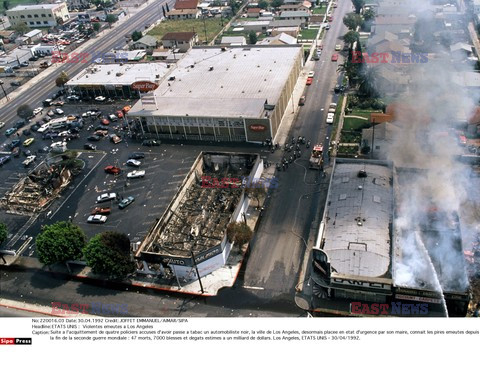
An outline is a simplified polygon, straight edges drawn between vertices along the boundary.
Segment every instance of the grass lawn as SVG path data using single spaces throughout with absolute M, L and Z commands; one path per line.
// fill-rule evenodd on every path
M 345 116 L 344 118 L 343 129 L 346 130 L 359 130 L 365 128 L 367 128 L 371 126 L 369 120 L 365 120 L 361 119 L 353 118 L 349 116 Z
M 342 104 L 343 104 L 344 95 L 341 95 L 338 100 L 336 110 L 334 119 L 334 123 L 330 137 L 330 140 L 335 140 L 340 118 Z
M 204 21 L 200 19 L 168 20 L 164 20 L 157 26 L 151 30 L 148 34 L 154 36 L 160 40 L 166 33 L 173 32 L 182 32 L 195 31 L 198 35 L 200 44 L 201 43 L 207 40 L 209 43 L 221 30 L 223 28 L 221 19 L 217 18 L 212 18 L 210 19 L 205 19 L 205 26 L 204 28 Z M 228 20 L 224 18 L 223 23 L 224 25 L 228 23 Z M 207 39 L 205 37 L 205 28 L 206 28 Z
M 320 8 L 314 8 L 313 10 L 313 14 L 316 15 L 322 15 L 326 13 L 327 8 L 328 7 L 324 6 Z
M 301 39 L 315 39 L 318 32 L 318 29 L 306 29 L 301 31 Z

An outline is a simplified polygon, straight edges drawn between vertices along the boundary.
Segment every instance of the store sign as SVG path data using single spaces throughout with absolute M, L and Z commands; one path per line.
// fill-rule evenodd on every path
M 389 290 L 391 289 L 391 285 L 383 283 L 373 282 L 364 281 L 351 279 L 336 278 L 332 278 L 332 283 L 344 285 L 348 285 L 375 289 L 384 289 Z
M 147 92 L 155 90 L 157 87 L 158 89 L 158 84 L 148 81 L 138 81 L 131 84 L 131 88 L 135 90 L 137 90 L 141 92 Z
M 255 125 L 250 125 L 249 128 L 251 131 L 258 132 L 262 132 L 266 130 L 266 126 L 258 124 L 253 124 Z

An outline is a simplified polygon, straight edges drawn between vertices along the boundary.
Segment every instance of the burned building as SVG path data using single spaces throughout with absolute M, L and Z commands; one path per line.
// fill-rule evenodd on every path
M 231 249 L 231 244 L 226 237 L 226 228 L 229 223 L 244 220 L 244 214 L 250 202 L 244 191 L 244 181 L 248 179 L 259 178 L 263 170 L 262 160 L 255 154 L 202 152 L 197 158 L 179 190 L 174 197 L 162 216 L 154 225 L 146 236 L 136 252 L 136 258 L 144 262 L 144 268 L 150 264 L 157 264 L 160 275 L 170 272 L 179 279 L 186 282 L 197 279 L 197 268 L 200 278 L 225 265 Z M 222 182 L 212 185 L 212 181 Z
M 352 313 L 352 302 L 359 302 L 367 304 L 385 304 L 392 308 L 399 303 L 409 306 L 422 305 L 428 306 L 428 311 L 420 314 L 431 316 L 465 316 L 468 307 L 469 290 L 458 217 L 454 212 L 446 212 L 439 207 L 429 206 L 422 207 L 407 223 L 401 219 L 404 212 L 399 212 L 402 201 L 412 190 L 408 185 L 414 181 L 411 175 L 421 176 L 422 170 L 396 169 L 392 163 L 384 161 L 336 159 L 330 183 L 326 207 L 312 255 L 312 277 L 314 285 L 311 306 L 313 311 L 348 315 Z
M 0 206 L 9 213 L 23 215 L 32 215 L 45 209 L 61 192 L 70 182 L 72 178 L 72 172 L 66 167 L 59 164 L 52 164 L 42 163 L 24 177 L 9 191 L 0 200 Z

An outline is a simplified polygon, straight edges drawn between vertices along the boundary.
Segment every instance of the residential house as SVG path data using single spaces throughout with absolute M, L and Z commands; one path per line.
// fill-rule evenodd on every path
M 176 20 L 181 19 L 196 19 L 200 16 L 201 12 L 199 9 L 174 9 L 166 13 L 168 19 Z
M 153 50 L 158 47 L 158 42 L 157 38 L 154 37 L 149 35 L 145 35 L 137 41 L 133 43 L 132 49 L 140 50 L 138 49 L 144 50 L 148 53 L 146 54 L 152 54 Z
M 310 12 L 312 6 L 311 2 L 307 1 L 300 1 L 302 2 L 292 3 L 284 3 L 284 4 L 280 6 L 279 10 L 283 12 L 284 11 L 305 11 Z
M 258 44 L 256 45 L 277 45 L 281 46 L 288 45 L 297 44 L 297 38 L 296 38 L 284 33 L 281 33 L 277 35 L 272 37 L 267 37 L 261 41 L 256 43 Z
M 286 20 L 292 20 L 296 19 L 301 20 L 301 22 L 302 26 L 303 26 L 307 25 L 311 16 L 309 12 L 305 11 L 283 11 L 280 15 L 279 19 Z
M 257 20 L 253 21 L 246 21 L 240 22 L 235 24 L 235 27 L 237 27 L 247 32 L 251 31 L 260 32 L 266 32 L 269 26 L 270 22 L 270 21 L 266 20 L 260 21 L 261 20 Z
M 296 27 L 303 28 L 301 19 L 283 20 L 277 19 L 275 19 L 271 21 L 269 25 L 269 29 L 273 29 L 281 27 Z
M 273 36 L 275 36 L 279 34 L 284 33 L 296 38 L 297 38 L 300 31 L 300 29 L 297 25 L 296 27 L 280 27 L 274 28 L 270 31 L 270 35 Z
M 186 52 L 190 49 L 196 44 L 198 43 L 198 37 L 197 33 L 193 32 L 172 32 L 165 34 L 162 38 L 162 44 L 164 48 L 172 48 L 177 50 L 182 53 Z
M 469 44 L 461 42 L 459 42 L 450 46 L 450 54 L 452 59 L 456 61 L 466 60 L 465 59 L 474 55 L 473 50 L 473 46 Z
M 367 147 L 370 149 L 369 156 L 374 159 L 379 159 L 384 160 L 388 158 L 388 153 L 389 149 L 393 142 L 396 134 L 401 129 L 397 124 L 390 122 L 385 122 L 380 124 L 373 126 L 367 129 L 362 129 L 362 137 L 361 148 L 363 149 Z M 371 150 L 373 145 L 373 151 Z
M 198 0 L 176 0 L 174 7 L 174 9 L 180 10 L 183 9 L 197 9 L 198 7 Z
M 247 11 L 247 17 L 251 18 L 255 18 L 259 17 L 262 10 L 261 8 L 248 8 Z

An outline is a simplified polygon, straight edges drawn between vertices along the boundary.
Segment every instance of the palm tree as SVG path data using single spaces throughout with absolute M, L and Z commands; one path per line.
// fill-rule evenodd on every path
M 369 98 L 374 98 L 378 96 L 378 75 L 377 68 L 371 66 L 363 68 L 363 72 L 361 72 L 360 77 L 359 93 Z

